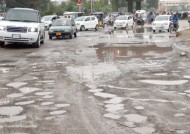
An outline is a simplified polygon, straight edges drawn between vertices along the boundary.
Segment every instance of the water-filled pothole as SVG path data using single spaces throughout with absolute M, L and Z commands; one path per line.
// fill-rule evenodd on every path
M 119 44 L 115 45 L 111 44 L 104 44 L 103 43 L 93 46 L 93 48 L 96 48 L 96 54 L 98 58 L 101 62 L 108 62 L 119 61 L 123 61 L 128 60 L 132 58 L 139 58 L 143 59 L 148 58 L 155 57 L 172 51 L 172 47 L 170 46 L 164 47 L 160 47 L 156 45 L 152 44 L 153 45 L 135 44 Z

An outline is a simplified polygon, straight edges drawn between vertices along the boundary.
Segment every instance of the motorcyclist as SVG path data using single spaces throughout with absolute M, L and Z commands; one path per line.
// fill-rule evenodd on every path
M 175 14 L 174 14 L 171 20 L 172 20 L 173 24 L 174 24 L 174 28 L 178 29 L 177 28 L 179 27 L 178 22 L 179 19 L 177 15 Z

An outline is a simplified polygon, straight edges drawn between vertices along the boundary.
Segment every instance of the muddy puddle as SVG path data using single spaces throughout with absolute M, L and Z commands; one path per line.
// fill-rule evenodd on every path
M 154 44 L 150 45 L 136 44 L 106 44 L 102 43 L 92 47 L 96 49 L 96 54 L 98 58 L 101 62 L 109 62 L 120 61 L 124 61 L 129 60 L 133 58 L 138 58 L 142 59 L 151 58 L 155 57 L 160 56 L 165 53 L 171 52 L 172 51 L 172 47 L 171 46 L 163 47 L 158 46 Z

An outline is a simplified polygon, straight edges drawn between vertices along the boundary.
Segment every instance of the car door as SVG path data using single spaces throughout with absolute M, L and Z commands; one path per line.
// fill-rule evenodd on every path
M 77 32 L 77 28 L 75 23 L 74 20 L 71 20 L 71 26 L 73 33 Z
M 90 17 L 87 17 L 84 21 L 84 25 L 86 29 L 90 28 L 90 24 L 91 22 Z
M 90 25 L 91 28 L 95 28 L 97 24 L 97 21 L 95 17 L 93 15 L 91 18 L 91 25 L 90 23 L 91 27 Z
M 41 37 L 44 36 L 45 30 L 44 24 L 41 20 L 41 16 L 39 12 L 38 15 L 39 26 L 41 33 Z
M 133 20 L 132 16 L 128 16 L 128 25 L 131 26 L 133 25 Z

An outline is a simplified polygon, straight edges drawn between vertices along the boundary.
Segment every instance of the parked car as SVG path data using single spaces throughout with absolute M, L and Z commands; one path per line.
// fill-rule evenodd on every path
M 0 16 L 0 21 L 4 19 L 4 17 Z
M 44 24 L 41 21 L 41 16 L 39 11 L 29 8 L 13 8 L 9 9 L 5 17 L 1 22 L 0 20 L 0 46 L 4 48 L 5 42 L 24 43 L 31 44 L 36 47 L 39 48 L 42 43 L 43 45 L 45 38 Z
M 64 18 L 70 18 L 75 19 L 79 17 L 84 16 L 84 12 L 65 12 L 63 15 Z
M 154 22 L 153 20 L 152 27 L 153 32 L 155 32 L 157 30 L 160 32 L 164 30 L 168 30 L 166 31 L 170 32 L 171 16 L 172 17 L 171 15 L 160 15 L 156 17 L 155 20 Z
M 83 17 L 79 17 L 75 19 L 75 22 L 78 30 L 83 31 L 89 29 L 93 29 L 98 30 L 99 28 L 98 19 L 94 16 L 81 16 Z
M 132 27 L 133 25 L 133 17 L 130 15 L 121 15 L 119 16 L 118 16 L 114 22 L 114 29 L 119 28 L 128 28 L 129 26 Z
M 42 21 L 44 24 L 45 29 L 49 29 L 49 28 L 52 24 L 54 21 L 55 20 L 59 17 L 56 15 L 47 15 L 42 17 Z
M 54 21 L 52 25 L 49 29 L 48 33 L 49 35 L 49 39 L 52 39 L 54 37 L 58 37 L 56 38 L 63 37 L 68 37 L 72 39 L 74 34 L 74 37 L 77 37 L 77 28 L 73 19 L 65 18 L 63 19 L 58 19 Z

